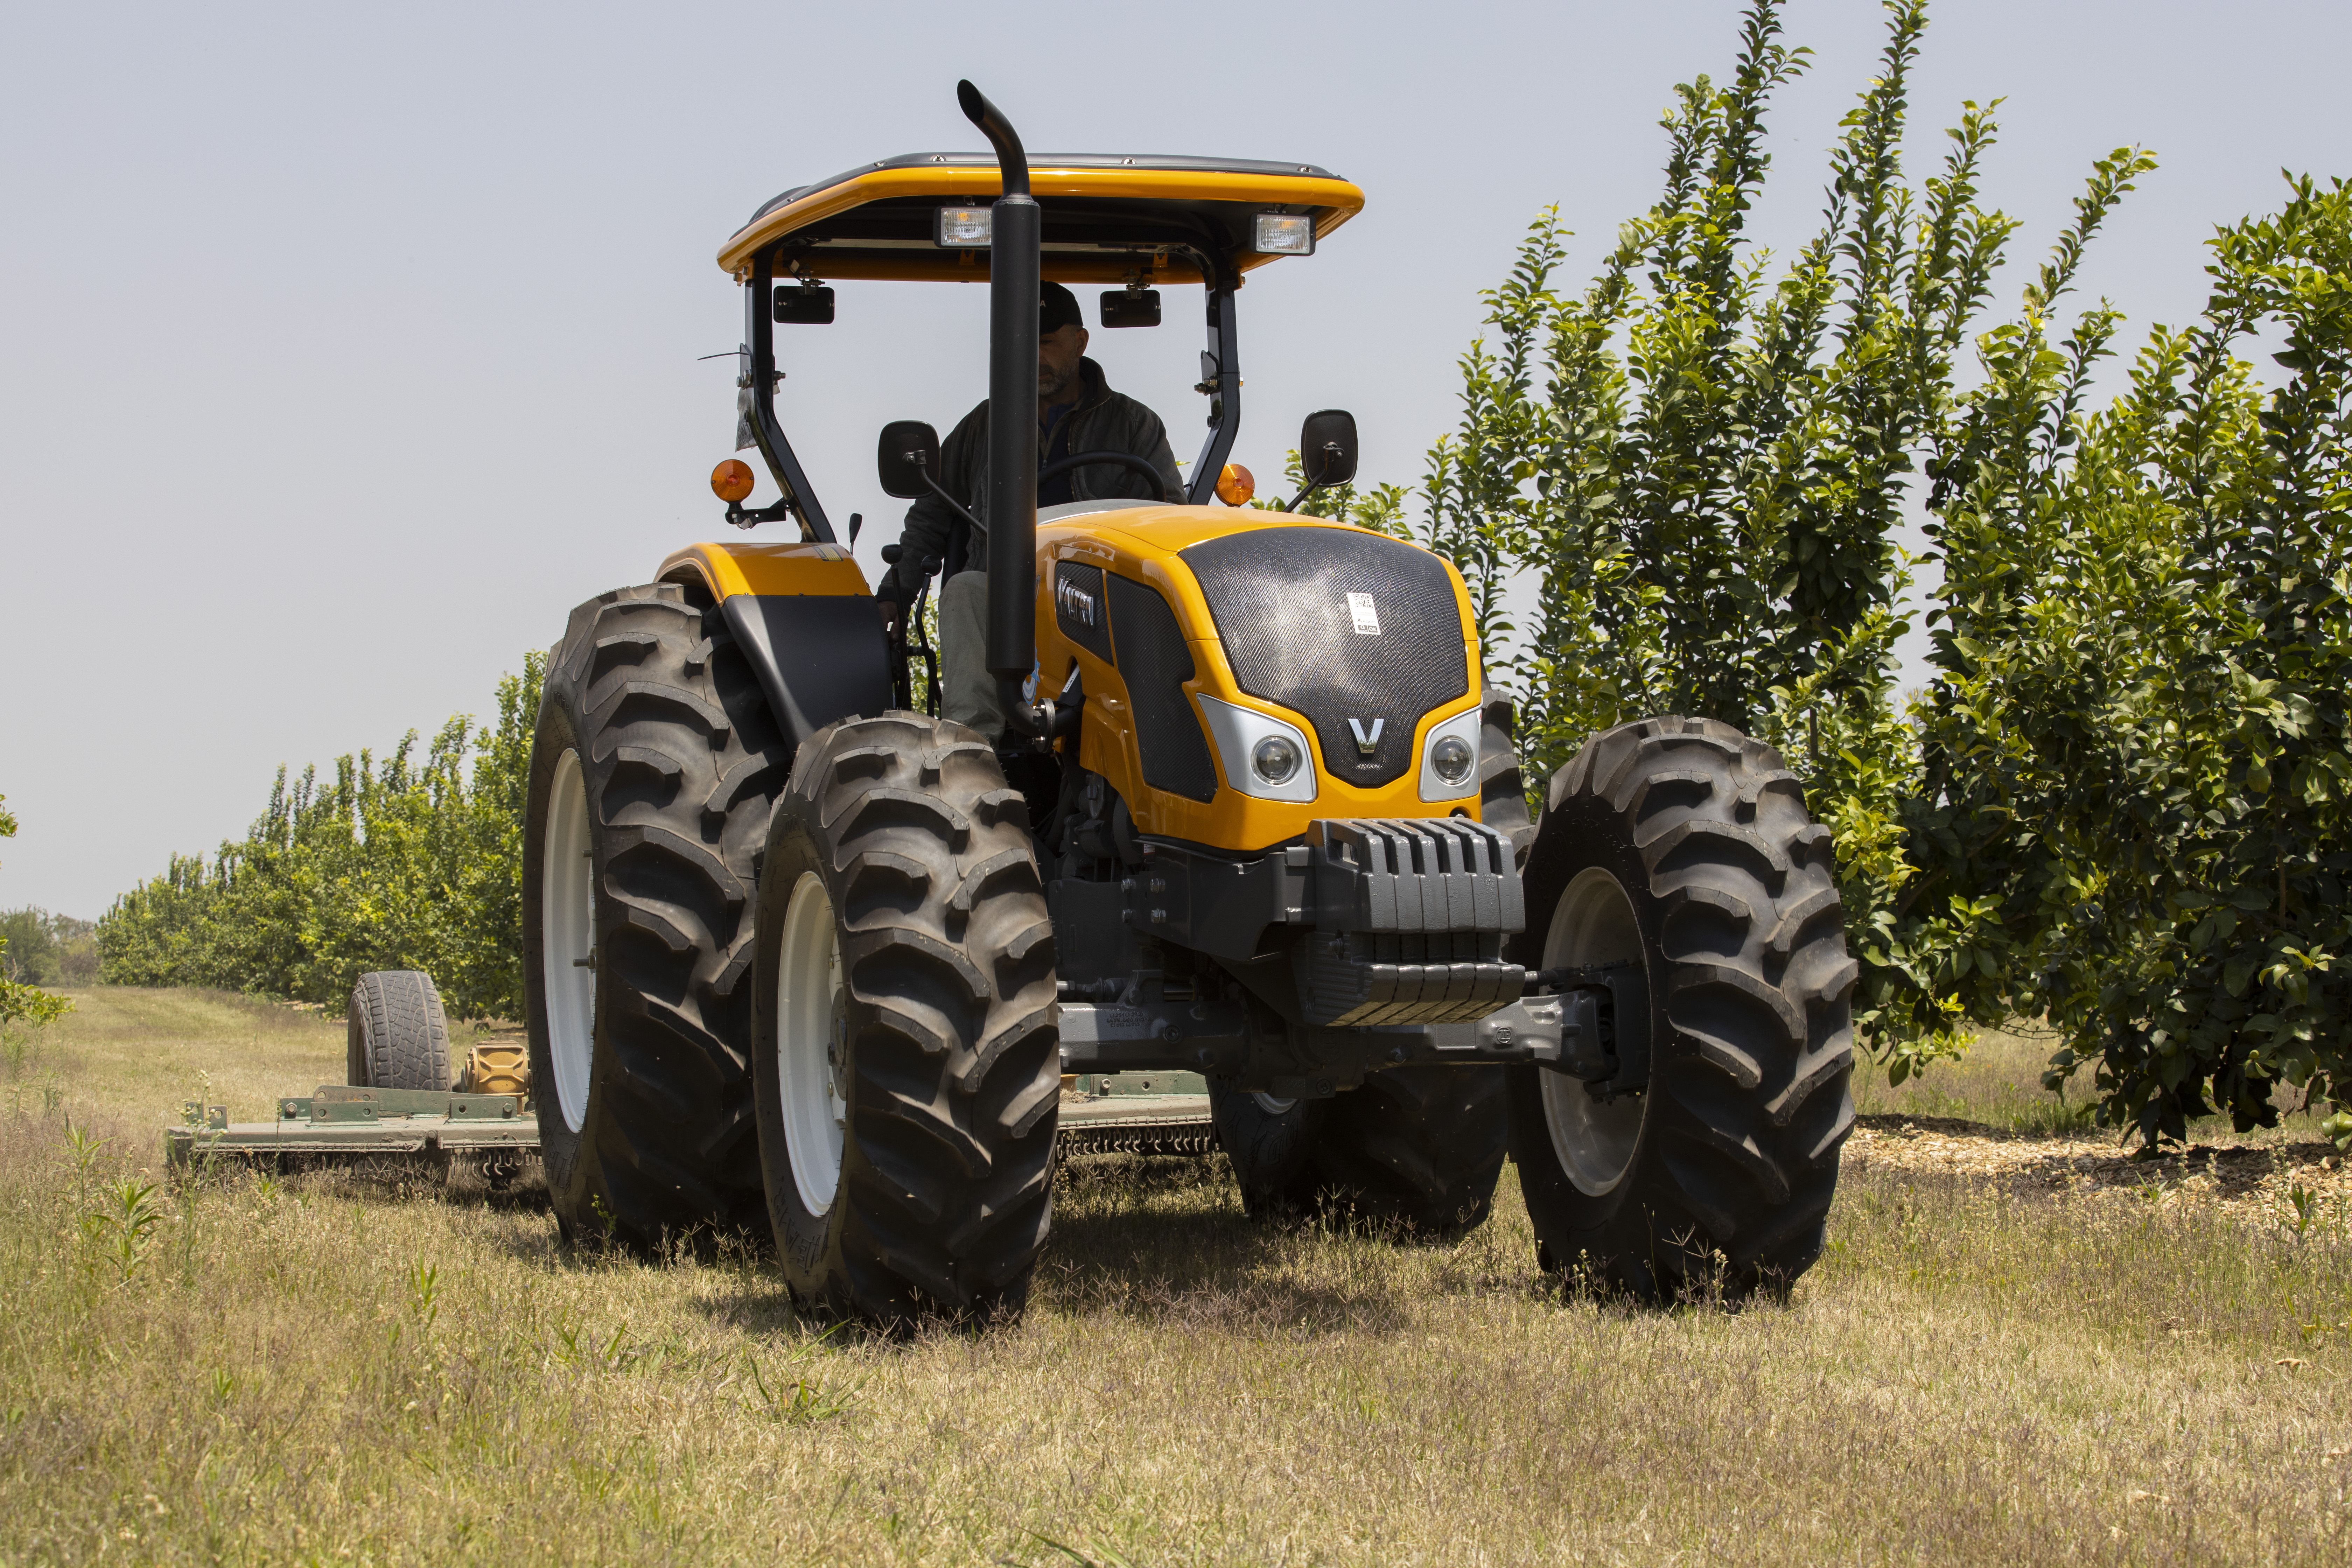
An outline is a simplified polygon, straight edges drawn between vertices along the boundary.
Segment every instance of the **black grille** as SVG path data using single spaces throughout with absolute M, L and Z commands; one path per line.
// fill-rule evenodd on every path
M 1200 583 L 1235 677 L 1243 690 L 1305 715 L 1316 731 L 1328 775 L 1367 787 L 1391 783 L 1413 765 L 1412 731 L 1424 713 L 1469 691 L 1463 628 L 1453 585 L 1442 560 L 1416 547 L 1368 531 L 1333 527 L 1279 526 L 1204 542 L 1180 552 Z M 1349 595 L 1369 595 L 1379 634 L 1360 633 Z M 1379 721 L 1379 736 L 1367 753 L 1349 721 L 1367 732 Z
M 1118 666 L 1133 711 L 1143 777 L 1151 787 L 1202 802 L 1214 798 L 1216 775 L 1208 742 L 1182 685 L 1195 677 L 1195 668 L 1176 616 L 1157 590 L 1112 574 L 1107 577 L 1108 597 Z

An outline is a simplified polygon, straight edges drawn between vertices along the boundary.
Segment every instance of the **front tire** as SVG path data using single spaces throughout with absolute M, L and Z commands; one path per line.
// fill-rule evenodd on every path
M 752 976 L 752 1069 L 767 1207 L 788 1289 L 803 1308 L 901 1329 L 929 1316 L 980 1320 L 1020 1311 L 1048 1232 L 1060 1076 L 1053 933 L 1021 794 L 1007 787 L 992 747 L 960 724 L 897 711 L 834 724 L 804 745 L 773 817 L 761 883 Z
M 1645 982 L 1646 1011 L 1619 1027 L 1646 1029 L 1652 1061 L 1646 1091 L 1603 1101 L 1571 1077 L 1532 1066 L 1509 1068 L 1509 1139 L 1544 1264 L 1654 1301 L 1722 1285 L 1730 1295 L 1786 1288 L 1819 1258 L 1843 1142 L 1853 1126 L 1850 994 L 1858 969 L 1847 953 L 1829 831 L 1810 820 L 1800 784 L 1771 749 L 1717 721 L 1669 717 L 1619 726 L 1592 738 L 1558 775 L 1524 871 L 1528 925 L 1510 954 L 1529 969 L 1638 963 Z

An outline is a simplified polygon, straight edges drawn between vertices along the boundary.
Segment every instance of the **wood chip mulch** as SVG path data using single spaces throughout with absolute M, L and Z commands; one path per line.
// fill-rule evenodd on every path
M 2260 1211 L 2265 1217 L 2294 1214 L 2293 1190 L 2339 1213 L 2352 1209 L 2352 1167 L 2332 1144 L 2323 1142 L 2172 1148 L 2153 1159 L 2132 1158 L 2128 1148 L 2105 1136 L 2041 1136 L 2009 1132 L 1969 1121 L 1928 1116 L 1870 1115 L 1860 1117 L 1843 1152 L 1848 1166 L 1990 1182 L 2020 1194 L 2202 1199 Z

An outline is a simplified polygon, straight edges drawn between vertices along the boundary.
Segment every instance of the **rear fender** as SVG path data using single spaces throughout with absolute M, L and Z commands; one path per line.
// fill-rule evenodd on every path
M 677 551 L 662 563 L 659 578 L 708 595 L 752 668 L 779 727 L 795 749 L 823 726 L 853 715 L 877 716 L 892 706 L 886 635 L 869 587 L 849 550 L 836 544 L 798 542 L 787 543 L 704 542 Z

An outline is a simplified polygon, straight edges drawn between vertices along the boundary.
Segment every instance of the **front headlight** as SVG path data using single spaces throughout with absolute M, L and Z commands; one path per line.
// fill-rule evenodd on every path
M 1267 736 L 1257 742 L 1252 752 L 1252 771 L 1257 779 L 1265 784 L 1278 786 L 1288 783 L 1299 768 L 1301 758 L 1298 747 L 1288 737 L 1277 734 Z
M 1254 798 L 1295 803 L 1312 803 L 1318 796 L 1318 779 L 1308 739 L 1297 727 L 1269 714 L 1202 694 L 1197 698 L 1205 725 L 1216 749 L 1227 786 Z
M 1475 708 L 1433 725 L 1423 744 L 1420 781 L 1420 798 L 1427 802 L 1458 799 L 1475 795 L 1479 788 L 1477 771 L 1482 723 L 1482 711 Z

